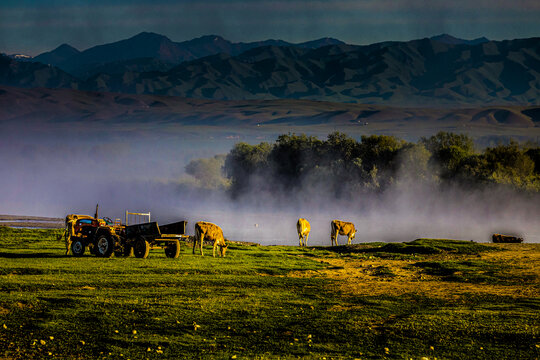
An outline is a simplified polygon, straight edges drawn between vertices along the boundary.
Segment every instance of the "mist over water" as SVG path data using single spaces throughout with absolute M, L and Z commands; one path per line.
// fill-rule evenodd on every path
M 309 237 L 309 245 L 330 245 L 330 220 L 337 219 L 354 222 L 357 230 L 356 238 L 353 243 L 378 241 L 389 242 L 411 241 L 419 237 L 470 240 L 478 242 L 489 242 L 494 232 L 523 236 L 526 242 L 540 242 L 540 225 L 536 219 L 540 205 L 539 198 L 497 189 L 474 192 L 452 189 L 441 191 L 428 187 L 409 187 L 405 188 L 394 188 L 381 195 L 352 199 L 332 199 L 321 194 L 320 199 L 311 199 L 307 205 L 300 199 L 278 200 L 267 197 L 265 205 L 261 205 L 261 198 L 249 199 L 252 195 L 238 203 L 233 203 L 227 198 L 214 198 L 196 205 L 191 214 L 192 221 L 203 219 L 220 224 L 229 239 L 258 242 L 262 244 L 287 245 L 299 244 L 296 229 L 296 222 L 299 217 L 307 218 L 311 225 L 311 233 Z M 347 243 L 346 237 L 340 237 L 337 241 L 341 244 Z
M 314 186 L 303 188 L 291 195 L 266 194 L 254 183 L 251 190 L 234 202 L 225 192 L 198 189 L 183 185 L 184 167 L 192 159 L 210 157 L 219 153 L 227 153 L 237 140 L 224 137 L 164 132 L 109 132 L 101 128 L 71 131 L 64 129 L 29 131 L 19 128 L 4 129 L 0 143 L 0 161 L 2 168 L 0 183 L 0 214 L 11 214 L 62 217 L 69 213 L 93 214 L 97 202 L 100 206 L 100 216 L 123 219 L 126 210 L 152 213 L 152 218 L 161 224 L 188 219 L 188 234 L 193 234 L 194 222 L 203 220 L 220 224 L 227 239 L 256 242 L 266 245 L 297 245 L 296 221 L 300 217 L 307 218 L 311 224 L 310 245 L 330 245 L 330 220 L 337 219 L 354 222 L 357 229 L 356 239 L 352 243 L 382 241 L 410 241 L 420 237 L 447 238 L 488 242 L 494 232 L 523 236 L 526 242 L 540 242 L 540 224 L 538 220 L 540 197 L 536 194 L 520 193 L 496 187 L 473 191 L 454 188 L 441 189 L 429 184 L 399 182 L 381 194 L 359 195 L 354 198 L 334 198 L 321 187 Z M 348 240 L 341 236 L 337 241 L 343 245 Z M 261 142 L 253 137 L 251 143 Z

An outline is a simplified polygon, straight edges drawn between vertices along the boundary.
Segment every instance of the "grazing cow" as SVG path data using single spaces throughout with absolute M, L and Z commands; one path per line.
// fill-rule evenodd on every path
M 205 239 L 213 241 L 213 256 L 216 257 L 216 249 L 219 245 L 219 255 L 224 257 L 228 246 L 223 235 L 222 229 L 218 226 L 210 222 L 200 221 L 195 224 L 195 234 L 193 248 L 193 254 L 195 254 L 195 250 L 198 243 L 200 249 L 201 257 L 203 254 L 203 243 Z
M 307 246 L 308 238 L 310 231 L 310 223 L 305 219 L 303 218 L 299 218 L 297 224 L 297 230 L 299 238 L 299 246 Z
M 521 243 L 523 242 L 523 238 L 499 234 L 493 234 L 492 237 L 492 242 L 495 243 Z
M 348 237 L 348 245 L 350 245 L 353 238 L 355 238 L 356 230 L 354 224 L 350 222 L 346 222 L 338 220 L 331 220 L 331 245 L 335 244 L 337 247 L 338 245 L 337 239 L 338 235 L 344 235 Z

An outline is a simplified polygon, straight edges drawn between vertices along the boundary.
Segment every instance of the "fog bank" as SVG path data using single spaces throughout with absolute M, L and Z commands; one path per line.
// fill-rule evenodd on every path
M 100 216 L 123 219 L 126 210 L 152 213 L 152 218 L 162 224 L 180 220 L 188 220 L 188 233 L 192 234 L 195 221 L 203 220 L 215 222 L 223 228 L 226 237 L 232 240 L 250 241 L 267 244 L 297 245 L 296 222 L 299 217 L 307 218 L 311 224 L 310 245 L 330 245 L 330 220 L 337 219 L 354 222 L 358 231 L 354 242 L 393 241 L 409 241 L 419 237 L 448 238 L 488 242 L 492 233 L 499 232 L 523 236 L 526 242 L 540 242 L 540 225 L 538 221 L 540 206 L 539 196 L 493 187 L 482 190 L 467 190 L 456 188 L 441 189 L 430 184 L 400 183 L 381 194 L 359 195 L 353 198 L 337 199 L 320 187 L 303 188 L 292 194 L 264 194 L 255 183 L 249 193 L 234 202 L 225 191 L 211 191 L 183 185 L 184 167 L 190 160 L 228 152 L 235 140 L 210 138 L 198 135 L 190 137 L 158 132 L 149 135 L 145 133 L 113 134 L 98 136 L 98 132 L 80 132 L 72 133 L 49 131 L 28 134 L 19 130 L 4 133 L 0 144 L 0 162 L 2 166 L 0 181 L 0 214 L 11 214 L 62 217 L 69 213 L 93 214 L 96 202 L 100 204 Z M 347 240 L 341 236 L 338 241 L 342 244 Z

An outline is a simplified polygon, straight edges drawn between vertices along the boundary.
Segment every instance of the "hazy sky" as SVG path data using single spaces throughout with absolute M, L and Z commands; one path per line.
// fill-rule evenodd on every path
M 35 55 L 52 49 L 63 43 L 68 43 L 81 50 L 100 44 L 125 39 L 143 31 L 149 31 L 166 35 L 174 41 L 182 41 L 209 34 L 220 35 L 232 41 L 252 41 L 272 38 L 295 42 L 300 42 L 328 36 L 337 38 L 349 43 L 366 44 L 387 40 L 407 40 L 448 33 L 458 37 L 469 39 L 485 36 L 495 40 L 540 36 L 540 0 L 455 0 L 451 1 L 431 0 L 285 0 L 279 1 L 257 0 L 152 0 L 91 0 L 1 0 L 0 5 L 0 52 Z

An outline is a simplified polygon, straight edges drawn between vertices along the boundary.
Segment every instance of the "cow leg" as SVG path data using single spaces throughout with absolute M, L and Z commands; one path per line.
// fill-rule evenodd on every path
M 299 234 L 299 246 L 302 247 L 303 245 L 303 236 L 300 232 Z
M 307 248 L 308 244 L 307 246 L 308 242 L 308 238 L 309 234 L 306 234 L 305 237 L 304 242 L 304 246 L 306 246 Z
M 335 241 L 336 246 L 338 245 L 337 240 L 338 235 L 339 237 L 339 230 L 337 229 L 337 225 L 336 225 L 333 220 L 331 223 L 331 246 L 333 246 Z
M 348 237 L 348 245 L 351 245 L 352 241 L 351 237 Z
M 215 259 L 216 255 L 216 249 L 218 245 L 218 243 L 217 238 L 214 242 L 213 247 L 213 256 Z
M 204 234 L 201 234 L 199 241 L 200 241 L 199 245 L 200 251 L 201 256 L 204 256 L 203 251 Z

